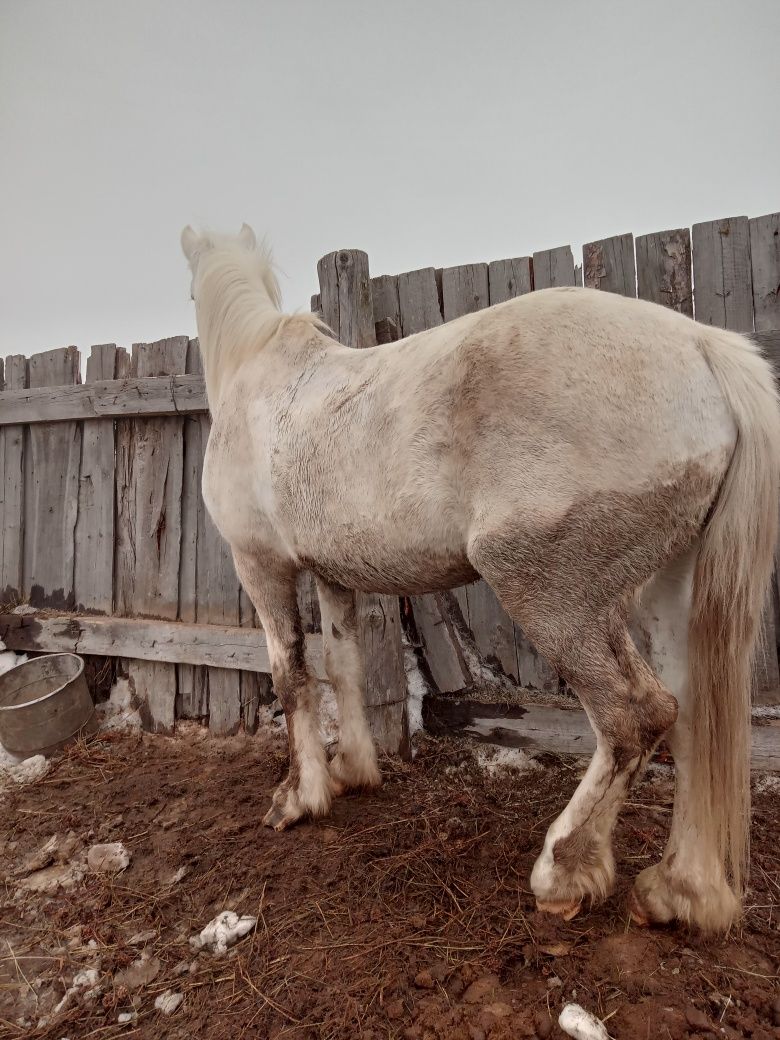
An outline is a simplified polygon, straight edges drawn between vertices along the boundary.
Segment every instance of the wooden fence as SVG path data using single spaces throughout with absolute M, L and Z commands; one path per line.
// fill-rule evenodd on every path
M 175 337 L 125 350 L 111 345 L 92 347 L 82 385 L 79 354 L 74 346 L 0 362 L 0 604 L 0 639 L 14 649 L 34 651 L 73 650 L 100 658 L 131 678 L 148 727 L 169 732 L 177 718 L 205 718 L 215 734 L 256 727 L 259 705 L 272 699 L 267 648 L 253 610 L 234 573 L 230 555 L 205 512 L 199 487 L 209 423 L 197 341 Z M 319 263 L 320 293 L 311 301 L 342 342 L 357 348 L 389 342 L 520 294 L 548 286 L 580 284 L 653 300 L 712 324 L 754 334 L 780 365 L 780 213 L 752 219 L 737 217 L 639 237 L 625 235 L 585 245 L 580 269 L 569 246 L 512 259 L 370 278 L 366 254 L 342 249 Z M 375 733 L 385 748 L 403 751 L 407 744 L 403 631 L 415 647 L 431 689 L 447 694 L 485 683 L 517 683 L 542 690 L 558 689 L 558 680 L 482 581 L 451 592 L 402 600 L 383 596 L 360 596 L 361 633 L 369 655 L 369 712 Z M 766 617 L 767 639 L 756 687 L 757 699 L 778 701 L 777 581 Z M 323 678 L 318 607 L 312 581 L 307 575 L 299 590 L 311 666 Z

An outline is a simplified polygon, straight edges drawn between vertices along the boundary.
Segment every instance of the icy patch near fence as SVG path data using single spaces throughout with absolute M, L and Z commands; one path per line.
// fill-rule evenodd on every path
M 29 660 L 27 654 L 17 654 L 13 651 L 7 649 L 3 641 L 0 639 L 0 676 Z
M 140 712 L 134 708 L 132 690 L 128 679 L 120 678 L 112 685 L 108 700 L 95 705 L 95 709 L 101 720 L 101 728 L 104 732 L 111 731 L 140 730 L 142 726 Z
M 474 757 L 482 770 L 492 776 L 496 776 L 508 772 L 527 772 L 540 769 L 539 764 L 521 749 L 483 746 L 479 746 L 474 749 Z
M 193 936 L 190 940 L 191 947 L 197 950 L 205 948 L 211 949 L 215 954 L 224 954 L 228 947 L 247 934 L 256 926 L 257 918 L 250 916 L 240 916 L 232 911 L 225 911 L 216 916 L 197 936 Z
M 410 646 L 404 645 L 404 661 L 407 689 L 407 713 L 410 739 L 423 730 L 422 708 L 423 700 L 428 691 L 427 683 L 419 667 L 418 660 L 414 650 Z
M 780 775 L 770 774 L 759 777 L 755 782 L 754 789 L 756 793 L 765 793 L 780 794 Z
M 37 755 L 21 760 L 7 752 L 3 751 L 3 756 L 0 757 L 0 787 L 4 779 L 8 779 L 20 785 L 34 782 L 46 775 L 51 765 L 43 755 Z M 3 757 L 8 756 L 9 764 L 5 764 Z

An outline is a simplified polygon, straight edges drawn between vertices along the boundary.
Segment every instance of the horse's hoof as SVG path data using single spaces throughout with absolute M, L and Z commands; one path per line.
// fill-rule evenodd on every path
M 639 900 L 636 893 L 633 889 L 630 895 L 628 908 L 631 921 L 635 925 L 641 927 L 649 927 L 651 923 L 650 917 Z
M 264 825 L 273 829 L 278 832 L 285 830 L 296 823 L 301 817 L 294 814 L 288 809 L 273 804 L 263 819 Z
M 562 901 L 546 901 L 537 899 L 537 910 L 555 915 L 560 917 L 565 921 L 570 921 L 578 915 L 582 906 L 582 900 L 566 902 Z

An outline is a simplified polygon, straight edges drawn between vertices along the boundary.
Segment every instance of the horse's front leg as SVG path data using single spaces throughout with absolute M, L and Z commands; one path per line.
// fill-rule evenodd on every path
M 252 554 L 234 552 L 236 570 L 244 588 L 254 604 L 266 635 L 275 693 L 283 708 L 287 723 L 289 747 L 289 774 L 274 792 L 271 806 L 263 822 L 277 830 L 283 830 L 304 816 L 319 817 L 327 814 L 331 806 L 333 787 L 319 730 L 319 689 L 316 679 L 309 673 L 305 659 L 305 642 L 296 594 L 296 573 Z
M 354 592 L 318 579 L 317 584 L 322 616 L 322 625 L 326 671 L 334 690 L 339 712 L 339 750 L 330 763 L 330 772 L 337 794 L 353 789 L 378 787 L 381 781 L 375 748 L 368 726 L 364 708 L 366 684 L 364 655 L 358 632 Z

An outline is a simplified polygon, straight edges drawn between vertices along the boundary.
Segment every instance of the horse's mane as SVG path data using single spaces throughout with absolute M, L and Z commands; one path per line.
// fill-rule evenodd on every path
M 198 252 L 197 295 L 198 328 L 209 403 L 212 411 L 217 404 L 226 381 L 244 362 L 264 348 L 282 329 L 293 322 L 325 329 L 319 317 L 309 313 L 286 314 L 282 310 L 281 292 L 270 248 L 265 241 L 250 249 L 236 237 L 205 232 L 201 237 L 201 248 Z

